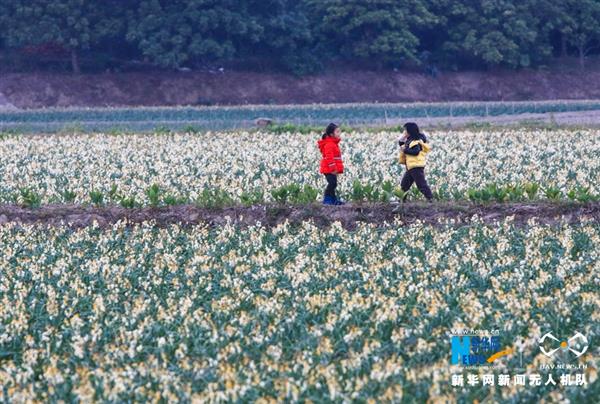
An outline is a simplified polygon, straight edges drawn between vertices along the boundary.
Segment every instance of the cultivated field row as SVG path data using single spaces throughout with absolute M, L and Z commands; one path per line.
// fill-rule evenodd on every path
M 232 224 L 157 227 L 152 221 L 133 226 L 123 220 L 106 227 L 91 226 L 75 229 L 64 226 L 0 225 L 0 401 L 99 401 L 122 402 L 162 400 L 172 402 L 280 401 L 467 402 L 594 402 L 599 393 L 597 359 L 600 347 L 592 342 L 578 361 L 587 367 L 570 370 L 550 369 L 557 362 L 541 353 L 538 340 L 548 329 L 559 335 L 598 335 L 600 322 L 598 293 L 600 226 L 599 222 L 551 225 L 532 222 L 517 224 L 509 217 L 492 223 L 474 219 L 468 226 L 433 226 L 418 222 L 404 226 L 361 223 L 349 230 L 336 223 L 326 229 L 308 220 L 295 227 L 286 222 L 270 227 L 258 223 L 242 229 Z M 490 366 L 467 369 L 451 365 L 450 333 L 457 329 L 497 330 L 502 349 L 514 350 Z M 480 381 L 484 374 L 510 375 L 510 386 L 451 386 L 452 375 L 476 375 Z M 540 386 L 520 386 L 512 382 L 514 374 L 543 380 Z M 561 385 L 561 374 L 580 374 L 583 385 Z M 558 384 L 543 384 L 551 374 Z
M 118 205 L 129 207 L 192 204 L 207 208 L 239 205 L 284 204 L 310 204 L 321 200 L 325 181 L 318 171 L 320 155 L 316 145 L 319 134 L 224 133 L 196 134 L 133 134 L 124 136 L 90 135 L 10 135 L 1 139 L 0 182 L 0 203 L 36 206 L 57 203 L 103 205 Z M 426 169 L 428 179 L 438 200 L 470 200 L 477 203 L 546 200 L 568 200 L 586 203 L 600 198 L 600 134 L 597 130 L 572 131 L 563 129 L 555 131 L 531 130 L 484 131 L 435 131 L 428 134 L 432 148 Z M 339 179 L 341 197 L 354 202 L 393 202 L 405 197 L 399 187 L 404 168 L 397 162 L 399 132 L 380 131 L 376 133 L 356 132 L 345 134 L 341 144 L 346 171 Z M 409 200 L 421 199 L 416 189 L 410 192 Z
M 451 124 L 458 125 L 470 122 L 506 123 L 507 117 L 514 117 L 513 124 L 523 120 L 534 120 L 553 121 L 557 117 L 561 117 L 561 123 L 572 124 L 597 124 L 600 101 L 543 101 L 537 102 L 461 102 L 439 103 L 381 104 L 323 104 L 284 106 L 239 106 L 155 108 L 130 108 L 50 109 L 0 112 L 0 130 L 32 133 L 39 132 L 76 131 L 140 131 L 173 130 L 181 131 L 242 129 L 254 126 L 257 118 L 268 118 L 279 124 L 288 124 L 312 126 L 321 126 L 333 121 L 350 126 L 386 126 L 409 120 L 418 120 L 432 124 Z

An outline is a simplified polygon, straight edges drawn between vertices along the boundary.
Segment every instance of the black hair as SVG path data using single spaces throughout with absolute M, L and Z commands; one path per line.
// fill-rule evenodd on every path
M 419 128 L 417 124 L 413 122 L 408 122 L 403 125 L 410 137 L 416 138 L 417 137 L 421 134 Z
M 333 135 L 333 134 L 338 127 L 338 125 L 334 123 L 330 123 L 326 128 L 324 134 L 322 135 L 322 139 L 326 139 L 325 138 L 330 136 Z

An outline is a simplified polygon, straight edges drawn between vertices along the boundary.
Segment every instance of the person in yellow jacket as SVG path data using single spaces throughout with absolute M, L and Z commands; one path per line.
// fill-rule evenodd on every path
M 413 122 L 407 122 L 404 126 L 405 131 L 403 137 L 399 142 L 401 147 L 400 158 L 400 163 L 406 166 L 406 171 L 401 181 L 401 189 L 406 193 L 415 182 L 419 190 L 426 198 L 428 201 L 432 201 L 433 197 L 432 192 L 425 178 L 424 169 L 426 162 L 426 156 L 432 148 L 428 143 L 426 136 L 420 132 L 418 125 Z M 407 199 L 405 194 L 404 200 Z

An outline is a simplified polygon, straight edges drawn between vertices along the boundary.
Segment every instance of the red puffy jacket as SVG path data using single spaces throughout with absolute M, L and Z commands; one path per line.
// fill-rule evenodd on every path
M 325 174 L 329 174 L 334 172 L 343 173 L 344 167 L 339 146 L 340 139 L 330 136 L 318 141 L 318 146 L 322 154 L 322 157 L 320 165 L 320 173 Z

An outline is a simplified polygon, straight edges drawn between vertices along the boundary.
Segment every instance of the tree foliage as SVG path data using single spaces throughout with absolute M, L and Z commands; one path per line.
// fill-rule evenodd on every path
M 184 64 L 213 59 L 228 59 L 235 56 L 242 42 L 257 43 L 263 29 L 253 17 L 249 16 L 248 3 L 234 0 L 142 0 L 131 16 L 127 37 L 129 41 L 137 44 L 142 54 L 160 66 L 167 67 L 178 67 Z
M 446 9 L 445 22 L 439 31 L 445 37 L 438 52 L 455 67 L 459 62 L 477 64 L 487 66 L 503 65 L 513 67 L 529 67 L 546 59 L 551 53 L 547 28 L 538 10 L 539 0 L 525 0 L 518 2 L 510 0 L 486 0 L 482 1 L 465 1 L 459 2 L 449 1 L 443 2 Z
M 105 0 L 101 2 L 95 2 L 83 0 L 13 0 L 5 2 L 1 10 L 0 22 L 5 29 L 4 33 L 6 45 L 16 47 L 31 45 L 54 44 L 63 47 L 70 52 L 73 70 L 79 73 L 79 65 L 78 56 L 81 51 L 91 49 L 101 41 L 110 37 L 117 37 L 125 23 L 123 15 L 119 13 L 122 3 L 118 0 Z
M 560 24 L 559 29 L 565 37 L 567 43 L 576 49 L 580 61 L 581 67 L 584 67 L 584 58 L 592 51 L 600 48 L 600 0 L 564 0 L 563 7 L 558 7 Z
M 109 57 L 145 61 L 164 68 L 195 67 L 233 59 L 244 62 L 261 60 L 300 74 L 312 73 L 335 61 L 356 63 L 373 68 L 431 65 L 452 69 L 504 66 L 512 68 L 533 67 L 548 63 L 554 55 L 572 55 L 580 58 L 582 66 L 586 57 L 600 50 L 600 0 L 460 0 L 147 0 L 12 0 L 0 2 L 0 51 L 10 49 L 18 50 L 32 46 L 49 45 L 62 48 L 71 56 L 73 70 L 79 71 L 79 55 L 105 54 Z
M 391 63 L 400 63 L 407 60 L 417 61 L 417 50 L 420 44 L 419 39 L 414 33 L 419 26 L 433 23 L 436 19 L 426 7 L 426 3 L 420 0 L 411 0 L 399 2 L 392 0 L 309 0 L 310 9 L 321 40 L 329 44 L 332 49 L 340 49 L 342 57 L 349 59 L 354 58 L 371 61 L 376 65 Z

